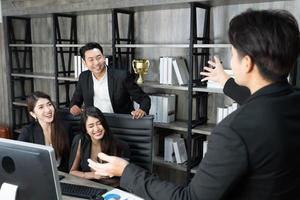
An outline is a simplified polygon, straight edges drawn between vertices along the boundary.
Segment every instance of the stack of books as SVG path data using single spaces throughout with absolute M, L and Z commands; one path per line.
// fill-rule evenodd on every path
M 184 85 L 188 84 L 189 76 L 188 69 L 184 59 L 183 58 L 169 57 L 160 57 L 159 72 L 160 77 L 159 79 L 160 84 L 170 84 L 174 85 L 175 84 Z
M 164 160 L 170 162 L 175 162 L 175 160 L 177 164 L 181 164 L 187 161 L 187 154 L 185 142 L 183 137 L 182 139 L 179 134 L 173 134 L 166 136 L 164 139 Z

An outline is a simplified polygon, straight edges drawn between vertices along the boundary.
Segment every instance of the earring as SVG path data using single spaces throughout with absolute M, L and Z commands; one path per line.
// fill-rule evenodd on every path
M 39 119 L 35 118 L 35 122 L 38 122 L 38 120 Z

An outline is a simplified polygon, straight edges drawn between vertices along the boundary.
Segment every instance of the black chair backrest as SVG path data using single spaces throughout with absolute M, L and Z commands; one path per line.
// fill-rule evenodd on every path
M 115 137 L 121 140 L 126 142 L 129 146 L 131 153 L 131 162 L 140 166 L 152 172 L 153 164 L 153 157 L 152 153 L 153 145 L 153 115 L 146 116 L 141 119 L 132 119 L 132 116 L 128 114 L 119 114 L 103 113 L 111 130 Z M 57 112 L 59 119 L 65 122 L 72 127 L 73 134 L 77 134 L 81 132 L 80 120 L 80 116 L 74 116 L 66 109 L 59 109 Z
M 152 152 L 153 142 L 152 144 L 153 136 L 153 115 L 146 116 L 141 119 L 132 119 L 132 116 L 128 114 L 116 114 L 104 113 L 105 117 L 110 128 L 115 137 L 121 140 L 126 142 L 129 146 L 131 153 L 131 162 L 136 164 L 152 172 L 153 161 Z

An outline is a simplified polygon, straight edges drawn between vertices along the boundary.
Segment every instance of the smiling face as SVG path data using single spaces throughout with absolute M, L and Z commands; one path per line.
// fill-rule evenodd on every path
M 99 49 L 95 48 L 90 50 L 89 50 L 85 52 L 85 58 L 84 62 L 87 68 L 93 73 L 96 78 L 101 78 L 105 71 L 105 56 L 103 55 Z
M 53 104 L 51 103 L 49 99 L 45 98 L 39 98 L 36 103 L 34 109 L 30 113 L 31 116 L 39 121 L 39 123 L 52 123 L 54 119 L 54 115 L 55 111 Z
M 91 116 L 88 116 L 86 122 L 86 130 L 87 134 L 89 134 L 92 140 L 100 140 L 104 137 L 105 131 L 104 127 L 102 125 L 99 119 Z

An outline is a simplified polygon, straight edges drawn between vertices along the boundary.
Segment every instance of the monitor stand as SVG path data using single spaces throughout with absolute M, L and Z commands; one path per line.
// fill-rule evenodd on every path
M 4 182 L 1 187 L 0 190 L 0 199 L 11 200 L 16 200 L 16 198 L 18 186 L 16 185 L 11 184 L 7 183 Z

